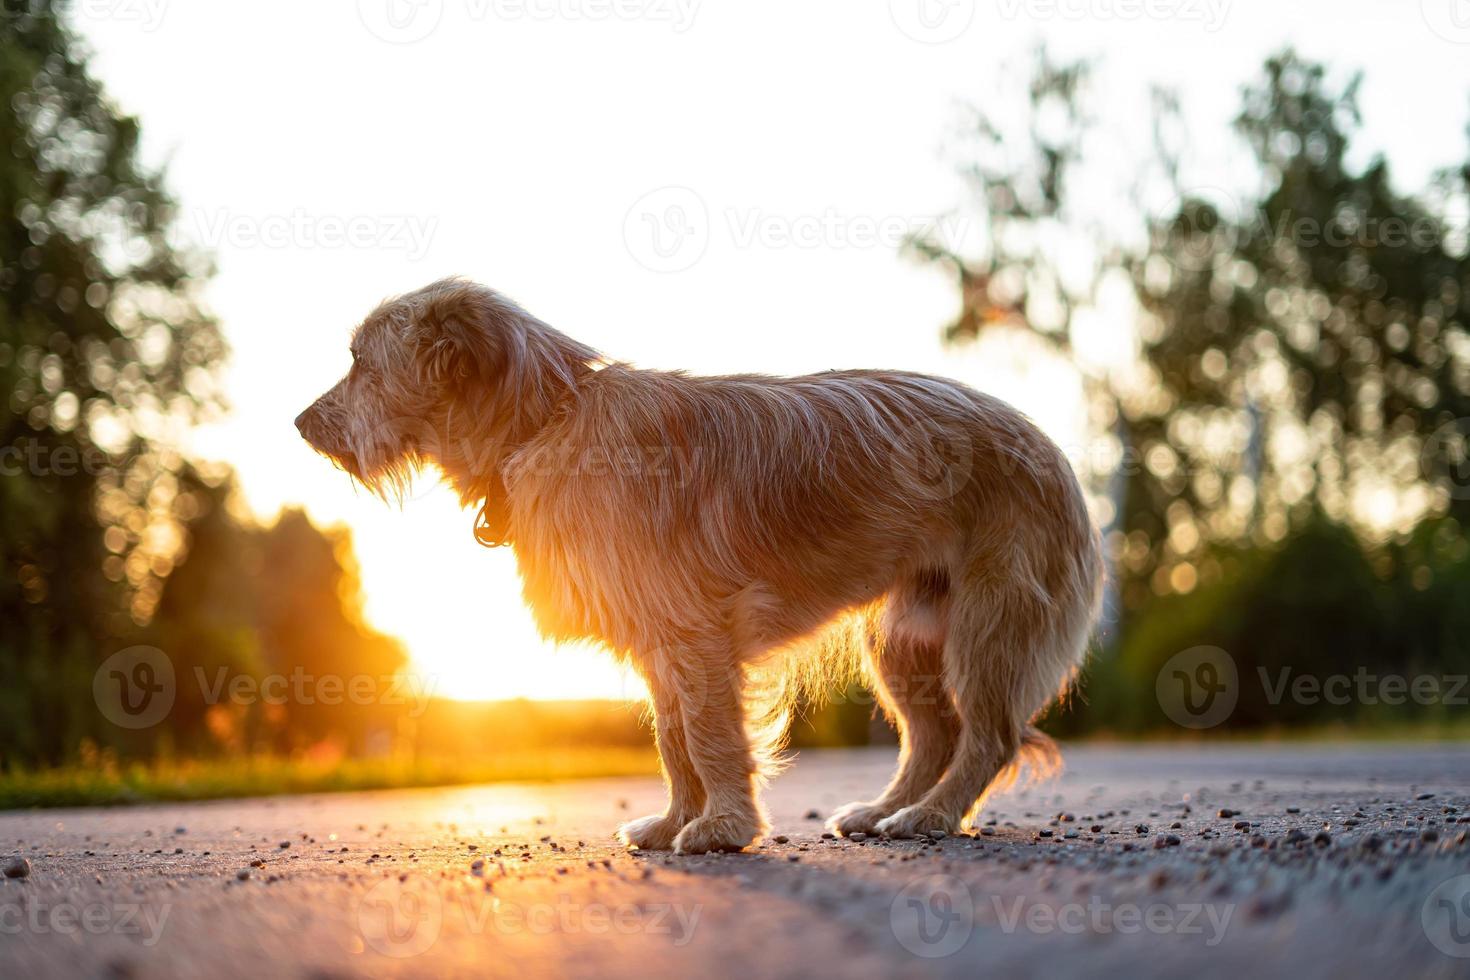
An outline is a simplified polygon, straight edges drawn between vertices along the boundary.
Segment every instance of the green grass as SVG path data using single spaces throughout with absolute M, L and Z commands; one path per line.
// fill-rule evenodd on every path
M 1287 727 L 1269 727 L 1245 729 L 1218 728 L 1196 731 L 1173 727 L 1141 732 L 1100 731 L 1056 737 L 1075 744 L 1171 744 L 1249 744 L 1272 743 L 1285 744 L 1362 743 L 1369 742 L 1391 744 L 1416 743 L 1470 743 L 1470 717 L 1420 722 L 1389 720 Z
M 519 749 L 503 757 L 472 761 L 372 759 L 321 763 L 267 756 L 231 759 L 143 763 L 83 764 L 55 769 L 0 772 L 0 809 L 129 804 L 159 801 L 186 801 L 238 797 L 461 785 L 502 782 L 542 782 L 585 778 L 657 774 L 659 765 L 652 749 L 615 748 L 565 749 Z

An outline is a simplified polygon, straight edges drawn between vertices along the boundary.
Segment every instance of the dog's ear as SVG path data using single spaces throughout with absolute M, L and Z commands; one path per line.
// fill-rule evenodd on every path
M 499 373 L 503 361 L 501 329 L 494 316 L 494 309 L 480 288 L 466 283 L 451 283 L 424 296 L 411 324 L 408 338 L 414 352 L 414 359 L 426 381 L 438 383 L 454 383 L 490 379 Z

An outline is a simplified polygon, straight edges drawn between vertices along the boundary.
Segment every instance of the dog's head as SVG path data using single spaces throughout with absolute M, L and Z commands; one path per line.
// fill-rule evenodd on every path
M 448 474 L 467 500 L 504 453 L 546 420 L 560 391 L 573 386 L 597 355 L 591 349 L 572 341 L 488 288 L 460 279 L 446 279 L 380 304 L 355 330 L 351 344 L 353 362 L 348 374 L 296 418 L 296 426 L 308 443 L 376 493 L 401 497 L 421 465 L 435 465 Z

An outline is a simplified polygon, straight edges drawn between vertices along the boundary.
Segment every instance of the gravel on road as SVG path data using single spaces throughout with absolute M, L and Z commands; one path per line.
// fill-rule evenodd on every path
M 628 779 L 275 798 L 188 804 L 0 813 L 0 977 L 489 976 L 1063 976 L 1463 977 L 1470 974 L 1470 755 L 1460 746 L 1093 746 L 1069 747 L 1062 777 L 994 798 L 971 833 L 922 840 L 844 839 L 827 834 L 821 819 L 840 804 L 874 796 L 893 766 L 893 750 L 807 752 L 769 790 L 774 829 L 758 851 L 690 857 L 625 851 L 611 836 L 620 822 L 662 809 L 663 790 L 657 779 Z

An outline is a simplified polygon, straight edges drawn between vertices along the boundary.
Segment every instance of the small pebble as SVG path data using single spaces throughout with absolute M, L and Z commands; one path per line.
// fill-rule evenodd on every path
M 3 871 L 5 877 L 14 879 L 27 878 L 31 873 L 31 865 L 27 859 L 18 856 L 7 860 L 4 866 Z

